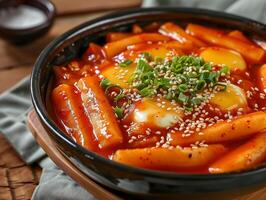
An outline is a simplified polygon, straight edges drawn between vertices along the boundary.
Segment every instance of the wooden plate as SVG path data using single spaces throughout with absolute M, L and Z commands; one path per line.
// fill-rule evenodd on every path
M 123 198 L 113 193 L 107 189 L 96 183 L 87 176 L 76 167 L 72 163 L 68 161 L 68 159 L 61 154 L 55 146 L 46 132 L 39 120 L 35 111 L 31 111 L 28 116 L 28 125 L 31 131 L 37 142 L 43 149 L 47 154 L 56 164 L 60 168 L 74 180 L 78 183 L 99 200 L 123 200 Z M 266 187 L 255 192 L 233 199 L 234 200 L 266 200 Z

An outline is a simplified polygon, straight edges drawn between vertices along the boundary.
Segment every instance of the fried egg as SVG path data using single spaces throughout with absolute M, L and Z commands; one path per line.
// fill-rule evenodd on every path
M 147 124 L 148 125 L 154 127 L 161 128 L 165 128 L 170 127 L 177 123 L 179 121 L 184 117 L 184 114 L 181 108 L 176 104 L 174 105 L 170 102 L 166 100 L 157 101 L 153 99 L 147 98 L 143 98 L 141 101 L 136 103 L 135 108 L 133 112 L 133 118 L 132 120 L 137 123 Z
M 228 66 L 230 70 L 234 70 L 239 69 L 237 70 L 245 71 L 247 67 L 245 61 L 241 55 L 241 54 L 235 51 L 219 47 L 208 47 L 201 52 L 200 56 L 207 62 L 211 62 L 218 65 L 224 65 Z
M 215 93 L 213 97 L 210 99 L 210 103 L 213 104 L 218 107 L 222 111 L 228 111 L 240 108 L 246 108 L 247 106 L 247 101 L 245 93 L 241 88 L 233 84 L 228 84 L 226 89 L 225 91 L 221 91 L 217 93 Z

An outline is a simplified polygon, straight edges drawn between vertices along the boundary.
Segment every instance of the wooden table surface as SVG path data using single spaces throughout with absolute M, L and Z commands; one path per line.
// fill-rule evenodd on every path
M 56 5 L 58 13 L 55 23 L 47 35 L 39 39 L 28 45 L 19 47 L 11 45 L 8 43 L 0 39 L 0 93 L 7 89 L 24 77 L 30 74 L 34 61 L 42 49 L 52 40 L 59 35 L 73 27 L 81 23 L 105 14 L 111 10 L 131 7 L 135 7 L 140 5 L 141 0 L 113 0 L 109 1 L 105 0 L 74 0 L 52 0 Z M 0 133 L 0 200 L 30 199 L 33 192 L 40 178 L 41 170 L 37 165 L 27 166 L 19 157 L 4 137 Z M 237 198 L 236 200 L 266 200 L 266 189 L 263 189 L 252 194 Z

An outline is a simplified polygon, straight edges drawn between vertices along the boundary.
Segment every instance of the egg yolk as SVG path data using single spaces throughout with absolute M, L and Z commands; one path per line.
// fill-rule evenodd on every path
M 241 55 L 241 54 L 235 51 L 219 47 L 208 47 L 201 52 L 200 56 L 207 62 L 211 62 L 218 65 L 224 65 L 228 66 L 230 70 L 234 70 L 239 69 L 237 70 L 245 71 L 247 67 L 245 61 Z
M 143 123 L 148 124 L 151 126 L 161 128 L 171 127 L 183 118 L 184 114 L 180 107 L 178 105 L 174 105 L 170 102 L 166 100 L 158 101 L 148 98 L 144 98 L 144 99 L 137 103 L 133 112 L 133 120 L 137 123 Z
M 228 111 L 233 110 L 239 108 L 246 108 L 247 106 L 247 102 L 246 97 L 244 92 L 241 88 L 237 86 L 232 84 L 228 84 L 226 89 L 225 91 L 221 91 L 217 93 L 215 93 L 213 97 L 210 99 L 210 103 L 215 105 L 221 109 L 221 111 Z

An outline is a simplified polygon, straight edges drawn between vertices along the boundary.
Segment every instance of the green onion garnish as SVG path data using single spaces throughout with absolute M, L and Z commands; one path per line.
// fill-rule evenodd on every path
M 201 91 L 205 86 L 206 82 L 203 80 L 199 80 L 196 85 L 196 90 Z
M 114 109 L 115 115 L 120 119 L 123 117 L 124 109 L 116 106 Z
M 144 72 L 152 71 L 152 69 L 149 65 L 147 61 L 144 59 L 139 59 L 137 63 L 137 69 L 135 70 L 139 71 Z
M 223 72 L 223 74 L 227 74 L 230 73 L 230 70 L 228 66 L 223 66 L 220 70 L 221 75 Z
M 207 91 L 211 92 L 212 90 L 219 89 L 219 91 L 226 90 L 226 84 L 220 81 L 220 77 L 224 74 L 229 74 L 229 68 L 225 66 L 215 69 L 211 63 L 206 63 L 201 57 L 193 56 L 177 56 L 172 58 L 172 60 L 168 60 L 161 58 L 154 58 L 147 53 L 143 53 L 137 61 L 137 66 L 135 71 L 128 82 L 132 87 L 138 89 L 140 95 L 144 97 L 148 96 L 152 97 L 158 94 L 169 100 L 174 100 L 182 104 L 184 108 L 189 111 L 194 107 L 202 103 L 206 98 L 202 94 Z
M 131 60 L 126 60 L 120 63 L 119 64 L 120 67 L 126 67 L 133 63 Z
M 117 102 L 125 97 L 125 95 L 122 91 L 121 93 L 117 95 L 114 99 L 115 102 Z
M 187 102 L 189 98 L 189 97 L 183 94 L 184 93 L 179 93 L 178 100 L 183 103 L 187 103 Z
M 143 58 L 147 60 L 147 61 L 151 61 L 153 58 L 153 57 L 150 53 L 146 52 L 144 52 L 141 54 L 141 58 Z
M 111 85 L 111 83 L 109 79 L 105 78 L 100 82 L 100 86 L 104 89 L 105 89 Z
M 140 95 L 144 97 L 148 96 L 152 96 L 152 90 L 146 87 L 147 88 L 143 88 L 143 89 L 139 91 Z
M 187 91 L 188 87 L 187 84 L 180 84 L 178 87 L 179 91 L 183 93 Z
M 226 91 L 227 87 L 227 84 L 223 82 L 218 82 L 217 81 L 216 86 L 218 86 L 220 92 L 221 91 Z
M 193 100 L 191 100 L 194 105 L 199 105 L 204 99 L 203 98 L 195 97 L 193 98 L 191 99 Z

